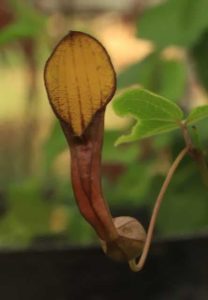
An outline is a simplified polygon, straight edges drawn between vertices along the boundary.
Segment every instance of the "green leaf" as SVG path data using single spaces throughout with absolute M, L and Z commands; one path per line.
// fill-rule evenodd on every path
M 122 136 L 117 140 L 116 144 L 135 141 L 145 137 L 148 137 L 179 128 L 179 123 L 183 117 L 183 113 L 179 107 L 173 102 L 167 99 L 152 93 L 144 89 L 139 88 L 135 88 L 125 92 L 121 95 L 116 98 L 113 104 L 114 109 L 117 114 L 121 116 L 131 115 L 137 120 L 136 124 L 129 135 Z
M 170 60 L 164 59 L 156 52 L 154 52 L 147 56 L 144 60 L 137 63 L 131 65 L 121 72 L 118 76 L 117 84 L 118 88 L 123 88 L 128 87 L 131 85 L 139 84 L 145 88 L 150 90 L 163 96 L 175 101 L 179 101 L 183 97 L 186 85 L 187 73 L 186 75 L 187 69 L 184 62 L 179 60 L 174 59 Z
M 204 106 L 200 106 L 193 109 L 189 115 L 186 120 L 187 124 L 189 124 L 194 123 L 198 121 L 208 117 L 208 105 L 202 105 Z
M 169 0 L 159 5 L 146 10 L 142 17 L 138 20 L 138 34 L 140 38 L 148 39 L 154 42 L 157 46 L 161 48 L 166 47 L 172 45 L 177 45 L 182 46 L 189 47 L 194 44 L 205 29 L 207 28 L 208 24 L 207 12 L 208 10 L 208 0 Z

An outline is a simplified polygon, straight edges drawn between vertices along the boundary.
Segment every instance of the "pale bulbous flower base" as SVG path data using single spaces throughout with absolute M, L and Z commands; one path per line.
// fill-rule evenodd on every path
M 113 219 L 113 221 L 118 233 L 118 238 L 112 241 L 108 242 L 100 240 L 102 248 L 105 254 L 114 260 L 119 261 L 128 261 L 133 259 L 141 255 L 144 245 L 146 237 L 146 233 L 141 223 L 134 218 L 126 216 L 120 216 L 122 217 L 117 217 Z

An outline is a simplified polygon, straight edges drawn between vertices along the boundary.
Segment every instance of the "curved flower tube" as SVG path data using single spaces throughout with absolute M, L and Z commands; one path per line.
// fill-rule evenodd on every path
M 140 254 L 143 247 L 146 235 L 144 230 L 141 224 L 133 218 L 127 217 L 112 218 L 108 205 L 102 195 L 101 180 L 101 157 L 104 127 L 104 116 L 106 105 L 113 97 L 116 87 L 116 75 L 109 56 L 103 46 L 94 38 L 86 34 L 79 32 L 70 32 L 57 46 L 47 61 L 44 74 L 45 84 L 49 100 L 54 112 L 58 118 L 68 143 L 70 149 L 71 159 L 71 177 L 74 194 L 80 211 L 83 216 L 93 227 L 97 233 L 101 241 L 102 248 L 106 254 L 117 260 L 131 260 Z

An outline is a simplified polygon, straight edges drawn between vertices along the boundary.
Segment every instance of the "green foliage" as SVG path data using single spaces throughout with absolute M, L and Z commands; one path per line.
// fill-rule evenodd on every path
M 159 89 L 151 90 L 156 93 L 157 93 L 162 96 L 174 101 L 179 102 L 183 97 L 185 93 L 185 89 L 187 84 L 187 70 L 184 61 L 175 60 L 171 59 L 173 60 L 163 60 L 161 67 L 161 71 L 158 75 L 159 79 L 160 77 L 160 82 Z
M 34 26 L 34 24 L 26 23 L 23 21 L 19 21 L 14 24 L 8 25 L 5 29 L 1 31 L 0 38 L 0 45 L 16 41 L 19 39 L 29 38 L 37 35 L 38 34 L 38 30 L 36 26 Z
M 45 18 L 37 11 L 30 5 L 26 2 L 10 0 L 9 3 L 14 14 L 16 18 L 15 22 L 10 24 L 1 30 L 0 35 L 0 45 L 3 45 L 7 43 L 17 41 L 20 39 L 30 38 L 34 38 L 38 37 L 43 30 L 43 28 L 45 24 Z
M 200 106 L 193 109 L 190 113 L 186 120 L 187 124 L 192 124 L 198 122 L 198 121 L 208 117 L 208 105 L 202 105 L 204 106 Z
M 165 236 L 190 234 L 197 231 L 204 230 L 208 227 L 208 213 L 207 190 L 203 185 L 200 177 L 198 173 L 194 164 L 191 164 L 192 168 L 190 171 L 190 163 L 184 165 L 184 168 L 180 168 L 177 173 L 171 184 L 171 186 L 166 195 L 164 203 L 162 205 L 157 223 L 157 228 L 161 236 Z
M 89 225 L 80 216 L 78 209 L 75 205 L 70 187 L 69 181 L 66 182 L 57 180 L 53 182 L 53 186 L 49 185 L 45 182 L 44 186 L 41 186 L 42 182 L 32 179 L 16 184 L 11 185 L 8 190 L 8 203 L 9 209 L 5 215 L 0 218 L 0 248 L 17 247 L 27 247 L 32 244 L 41 237 L 44 238 L 53 240 L 58 244 L 61 237 L 62 241 L 62 245 L 71 243 L 88 244 L 93 241 L 95 241 L 95 234 Z M 56 232 L 53 228 L 52 224 L 57 222 L 55 217 L 52 216 L 61 209 L 62 213 L 58 215 L 58 222 L 62 222 L 62 218 L 66 219 L 62 230 Z
M 206 31 L 197 41 L 195 45 L 190 49 L 191 59 L 192 57 L 194 67 L 197 74 L 198 79 L 199 79 L 206 91 L 208 91 L 208 55 L 207 57 L 208 49 L 208 31 Z
M 158 53 L 154 52 L 149 55 L 143 60 L 140 62 L 133 64 L 128 67 L 118 75 L 117 83 L 117 87 L 120 88 L 124 88 L 129 87 L 129 86 L 134 84 L 138 84 L 138 83 L 142 85 L 146 88 L 150 89 L 154 88 L 155 84 L 155 81 L 158 80 L 158 76 L 154 76 L 154 73 L 157 72 L 157 69 L 160 64 L 160 59 L 159 61 Z
M 70 208 L 70 211 L 69 224 L 67 229 L 68 231 L 67 235 L 69 240 L 71 244 L 88 245 L 91 243 L 96 243 L 98 242 L 96 234 L 92 229 L 92 227 L 81 217 L 77 207 L 76 208 L 75 206 Z
M 4 217 L 0 219 L 0 244 L 4 244 L 4 246 L 9 246 L 16 243 L 16 246 L 24 246 L 29 244 L 33 238 L 39 235 L 49 233 L 49 215 L 52 209 L 52 208 L 49 202 L 43 200 L 40 194 L 39 189 L 39 182 L 32 180 L 28 180 L 21 184 L 13 185 L 9 187 L 8 194 L 8 199 L 9 211 Z
M 119 138 L 118 143 L 137 140 L 148 136 L 152 136 L 166 131 L 166 134 L 159 135 L 155 138 L 144 140 L 138 143 L 127 143 L 117 147 L 113 147 L 114 142 L 120 134 L 117 130 L 105 132 L 102 161 L 104 165 L 112 165 L 112 174 L 115 166 L 119 166 L 120 174 L 116 174 L 115 179 L 103 177 L 104 195 L 115 210 L 125 207 L 137 211 L 142 206 L 150 213 L 170 163 L 184 145 L 180 132 L 171 130 L 178 128 L 177 122 L 183 118 L 182 112 L 170 99 L 176 102 L 183 100 L 183 107 L 189 112 L 189 104 L 183 98 L 189 83 L 187 77 L 189 70 L 189 63 L 196 68 L 191 71 L 196 71 L 196 77 L 208 91 L 208 36 L 207 0 L 168 0 L 157 6 L 148 8 L 138 22 L 138 36 L 149 40 L 156 44 L 156 51 L 147 56 L 144 60 L 128 67 L 118 75 L 118 89 L 126 88 L 132 85 L 139 85 L 162 96 L 155 95 L 145 90 L 134 88 L 118 97 L 115 101 L 114 106 L 117 113 L 123 116 L 130 115 L 135 119 L 136 123 L 130 135 Z M 42 160 L 37 163 L 37 169 L 30 178 L 23 178 L 17 151 L 22 151 L 17 148 L 13 154 L 2 155 L 3 169 L 1 182 L 3 187 L 2 194 L 5 200 L 7 210 L 2 213 L 0 220 L 0 247 L 28 246 L 38 237 L 55 235 L 51 227 L 51 217 L 56 209 L 63 207 L 68 219 L 62 232 L 58 233 L 57 237 L 63 235 L 66 242 L 71 243 L 87 244 L 97 240 L 92 229 L 82 218 L 75 204 L 73 193 L 70 184 L 70 178 L 60 178 L 52 166 L 58 155 L 68 147 L 58 121 L 52 127 L 40 153 Z M 176 173 L 166 193 L 157 224 L 157 232 L 159 236 L 165 236 L 195 233 L 208 229 L 208 213 L 207 191 L 203 186 L 200 176 L 194 163 L 187 157 L 182 163 Z M 42 33 L 45 27 L 45 18 L 28 3 L 14 0 L 9 0 L 15 16 L 15 21 L 0 32 L 0 45 L 27 38 L 38 38 Z M 186 120 L 188 125 L 197 122 L 197 132 L 194 128 L 194 145 L 200 147 L 204 151 L 207 146 L 208 110 L 207 105 L 193 109 Z M 189 55 L 188 59 L 166 59 L 160 50 L 173 45 L 186 47 Z M 39 52 L 43 55 L 43 49 L 42 44 Z M 36 51 L 36 57 L 40 56 Z
M 118 76 L 118 88 L 125 88 L 131 85 L 139 84 L 143 86 L 143 87 L 170 99 L 175 101 L 179 101 L 183 96 L 185 88 L 187 75 L 185 63 L 182 61 L 176 60 L 167 60 L 162 58 L 159 53 L 153 52 L 140 62 L 131 65 L 121 72 Z
M 55 121 L 47 138 L 44 144 L 43 149 L 43 160 L 42 164 L 43 164 L 45 170 L 49 170 L 51 168 L 52 164 L 57 157 L 61 152 L 67 148 L 67 143 L 65 138 L 61 130 L 60 125 L 58 121 Z
M 199 188 L 198 195 L 196 191 L 194 194 L 187 191 L 180 194 L 176 193 L 171 197 L 165 199 L 164 204 L 161 209 L 160 215 L 157 223 L 157 227 L 161 235 L 167 235 L 165 236 L 175 235 L 190 234 L 195 231 L 199 230 L 208 226 L 207 220 L 208 216 L 207 212 L 208 208 L 207 204 L 207 200 L 202 194 L 201 190 Z M 200 201 L 196 201 L 199 194 L 201 197 Z
M 117 114 L 121 116 L 131 115 L 138 121 L 134 126 L 130 134 L 125 136 L 120 137 L 117 141 L 117 144 L 134 141 L 142 138 L 151 136 L 156 135 L 163 132 L 171 131 L 178 128 L 179 124 L 183 117 L 183 113 L 179 107 L 173 102 L 167 99 L 140 88 L 135 88 L 125 92 L 121 95 L 116 98 L 114 102 L 114 108 Z
M 130 164 L 134 161 L 135 161 L 139 154 L 139 149 L 138 145 L 132 144 L 125 145 L 121 148 L 115 147 L 112 146 L 115 140 L 118 138 L 119 134 L 117 130 L 109 130 L 105 132 L 104 137 L 103 151 L 102 160 L 105 162 L 121 163 L 126 165 Z
M 197 127 L 198 128 L 194 129 L 195 132 L 197 129 L 197 134 L 198 138 L 200 141 L 200 143 L 203 143 L 203 148 L 206 148 L 208 145 L 207 133 L 208 123 L 208 118 L 204 118 L 206 119 L 202 119 L 197 122 Z M 193 128 L 191 132 L 190 130 L 191 133 L 193 130 Z M 195 124 L 194 127 L 196 127 Z
M 168 0 L 161 4 L 152 8 L 147 10 L 143 15 L 139 21 L 138 26 L 138 33 L 139 37 L 153 41 L 159 48 L 163 48 L 172 45 L 182 46 L 189 47 L 193 45 L 197 40 L 202 33 L 208 26 L 208 17 L 207 19 L 208 4 L 207 0 Z
M 151 173 L 152 162 L 147 162 L 143 163 L 138 161 L 129 164 L 128 166 L 120 175 L 117 181 L 113 182 L 104 182 L 104 188 L 106 197 L 114 207 L 122 205 L 125 205 L 129 207 L 133 206 L 136 210 L 138 206 L 146 204 L 146 196 L 151 186 L 152 181 L 153 177 Z

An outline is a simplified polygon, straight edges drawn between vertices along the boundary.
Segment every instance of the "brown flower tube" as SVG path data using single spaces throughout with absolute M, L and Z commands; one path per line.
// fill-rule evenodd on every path
M 145 233 L 142 227 L 127 217 L 122 217 L 122 220 L 113 220 L 108 206 L 102 195 L 101 180 L 101 156 L 104 126 L 104 114 L 107 103 L 111 100 L 115 92 L 116 86 L 116 75 L 109 56 L 103 46 L 95 39 L 87 34 L 79 32 L 70 32 L 67 36 L 62 39 L 49 58 L 46 64 L 44 78 L 47 92 L 50 103 L 54 111 L 60 122 L 69 146 L 71 155 L 71 179 L 75 197 L 80 211 L 84 218 L 93 226 L 101 240 L 102 246 L 105 252 L 110 256 L 118 260 L 124 259 L 128 260 L 136 256 L 141 252 L 145 238 Z

